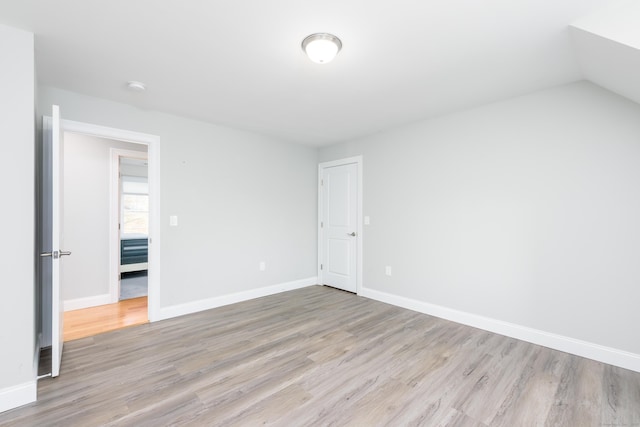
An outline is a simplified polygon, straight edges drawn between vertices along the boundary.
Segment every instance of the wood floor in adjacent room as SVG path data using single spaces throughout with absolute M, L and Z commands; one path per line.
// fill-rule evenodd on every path
M 111 304 L 64 312 L 63 333 L 63 338 L 65 342 L 73 340 L 92 336 L 98 334 L 141 324 L 148 322 L 148 308 L 147 296 L 124 300 Z
M 60 378 L 39 381 L 39 402 L 0 414 L 1 426 L 94 426 L 98 425 L 141 426 L 188 425 L 197 426 L 252 426 L 266 424 L 286 426 L 332 425 L 367 426 L 445 425 L 460 426 L 640 426 L 640 373 L 629 371 L 320 286 L 313 286 L 186 316 L 107 333 L 66 343 Z

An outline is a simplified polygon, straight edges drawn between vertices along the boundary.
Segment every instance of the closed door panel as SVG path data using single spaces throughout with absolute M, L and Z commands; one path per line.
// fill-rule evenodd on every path
M 329 273 L 342 276 L 343 277 L 347 277 L 351 274 L 350 263 L 351 242 L 347 239 L 328 239 L 327 252 L 327 269 Z
M 358 168 L 357 164 L 343 165 L 325 168 L 323 172 L 323 216 L 322 224 L 323 236 L 323 280 L 324 284 L 352 292 L 356 292 L 357 229 L 357 210 Z

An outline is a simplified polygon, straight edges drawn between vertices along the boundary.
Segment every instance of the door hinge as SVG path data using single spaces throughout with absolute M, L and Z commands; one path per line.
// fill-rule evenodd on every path
M 321 222 L 321 228 L 323 228 L 323 222 Z
M 322 178 L 321 182 L 321 186 L 325 185 L 324 184 L 324 180 Z
M 321 270 L 323 270 L 323 264 L 321 264 L 320 267 Z

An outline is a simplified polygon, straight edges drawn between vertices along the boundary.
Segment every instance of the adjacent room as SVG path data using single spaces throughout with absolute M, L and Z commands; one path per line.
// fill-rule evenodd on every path
M 65 246 L 75 249 L 65 262 L 61 277 L 64 315 L 63 330 L 64 342 L 104 332 L 147 322 L 147 304 L 148 234 L 149 210 L 147 149 L 146 145 L 90 136 L 85 134 L 65 132 L 63 153 L 64 171 L 63 188 L 64 198 L 63 205 Z
M 211 425 L 640 426 L 640 286 L 640 31 L 640 5 L 628 0 L 497 1 L 297 2 L 181 2 L 141 0 L 136 2 L 0 1 L 0 157 L 6 160 L 0 175 L 5 200 L 0 309 L 0 425 Z

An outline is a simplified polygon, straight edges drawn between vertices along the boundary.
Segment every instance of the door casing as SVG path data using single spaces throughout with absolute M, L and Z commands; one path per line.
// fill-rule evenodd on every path
M 323 238 L 324 231 L 321 225 L 324 220 L 323 215 L 324 200 L 321 182 L 322 182 L 324 169 L 339 166 L 351 164 L 357 164 L 357 170 L 358 179 L 357 188 L 357 206 L 358 214 L 356 218 L 357 229 L 356 256 L 356 294 L 361 295 L 363 286 L 363 231 L 363 155 L 319 163 L 318 168 L 318 221 L 317 225 L 318 235 L 318 260 L 317 267 L 318 279 L 320 284 L 324 283 L 322 266 L 324 263 L 324 245 Z
M 149 251 L 148 256 L 149 262 L 148 285 L 148 317 L 150 322 L 161 320 L 160 309 L 160 224 L 160 137 L 155 135 L 142 133 L 63 119 L 61 123 L 63 132 L 71 132 L 109 139 L 147 145 L 149 193 L 150 202 L 149 223 Z M 110 228 L 110 235 L 114 236 L 113 223 Z

